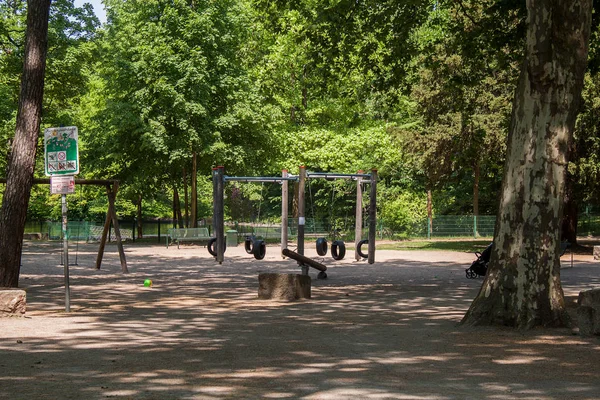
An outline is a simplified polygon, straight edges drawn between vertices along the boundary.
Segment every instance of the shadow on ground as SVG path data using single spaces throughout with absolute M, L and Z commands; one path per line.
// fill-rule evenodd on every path
M 295 263 L 275 257 L 262 261 L 247 258 L 242 251 L 229 255 L 220 266 L 201 247 L 171 248 L 143 245 L 127 248 L 130 274 L 122 275 L 116 250 L 110 247 L 102 271 L 94 270 L 96 247 L 83 244 L 78 251 L 78 266 L 70 266 L 72 313 L 64 313 L 63 269 L 56 246 L 27 244 L 24 253 L 21 286 L 28 290 L 28 318 L 1 320 L 0 398 L 21 399 L 31 398 L 232 399 L 264 398 L 277 399 L 597 399 L 600 392 L 600 340 L 576 336 L 570 329 L 517 332 L 509 329 L 467 328 L 457 325 L 479 289 L 482 280 L 466 280 L 463 274 L 473 255 L 453 253 L 382 252 L 382 260 L 373 265 L 348 261 L 329 268 L 327 280 L 317 281 L 313 272 L 312 300 L 288 303 L 257 300 L 258 272 L 298 273 Z M 600 286 L 600 264 L 585 259 L 562 271 L 566 297 L 571 303 L 579 290 Z M 153 288 L 142 287 L 145 278 L 153 279 Z

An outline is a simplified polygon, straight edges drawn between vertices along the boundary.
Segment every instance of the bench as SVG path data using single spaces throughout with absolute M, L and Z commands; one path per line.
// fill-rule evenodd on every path
M 167 248 L 169 247 L 169 243 L 177 242 L 177 247 L 179 248 L 180 243 L 186 241 L 208 241 L 211 237 L 208 228 L 170 228 L 167 235 L 166 242 Z

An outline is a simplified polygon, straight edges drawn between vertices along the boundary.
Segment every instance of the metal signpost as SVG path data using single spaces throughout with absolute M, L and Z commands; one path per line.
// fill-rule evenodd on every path
M 74 175 L 79 172 L 78 135 L 78 131 L 77 127 L 71 126 L 72 127 L 49 128 L 44 131 L 44 145 L 45 171 L 46 175 L 51 177 L 51 194 L 61 194 L 62 202 L 63 255 L 65 287 L 65 311 L 70 313 L 70 296 L 69 273 L 67 217 L 67 206 L 66 195 L 69 193 L 74 193 L 75 188 L 74 181 Z

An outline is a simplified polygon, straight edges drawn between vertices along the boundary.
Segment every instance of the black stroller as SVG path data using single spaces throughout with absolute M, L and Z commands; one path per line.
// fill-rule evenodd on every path
M 465 270 L 467 279 L 474 279 L 480 276 L 485 276 L 490 259 L 492 248 L 493 243 L 492 243 L 481 253 L 476 252 L 477 260 L 474 261 L 470 267 Z

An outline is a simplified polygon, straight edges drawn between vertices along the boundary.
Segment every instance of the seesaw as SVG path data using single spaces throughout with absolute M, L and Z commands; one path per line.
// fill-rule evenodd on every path
M 326 266 L 312 259 L 286 248 L 282 250 L 282 255 L 288 257 L 297 261 L 302 266 L 308 266 L 316 269 L 320 271 L 316 278 L 320 279 L 326 279 L 327 275 L 325 272 L 327 268 Z

